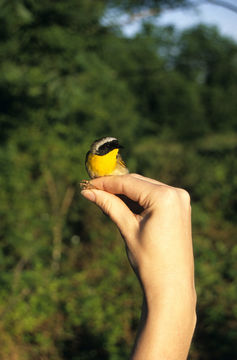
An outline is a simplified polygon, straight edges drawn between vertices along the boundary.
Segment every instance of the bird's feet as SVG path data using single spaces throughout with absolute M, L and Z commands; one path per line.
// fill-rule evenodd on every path
M 90 180 L 83 180 L 80 182 L 80 186 L 81 190 L 84 190 L 97 189 L 94 185 L 90 183 Z

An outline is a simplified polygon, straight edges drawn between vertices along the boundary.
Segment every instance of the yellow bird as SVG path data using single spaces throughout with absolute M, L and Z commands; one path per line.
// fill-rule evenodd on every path
M 85 165 L 90 178 L 95 178 L 108 175 L 123 175 L 128 173 L 129 171 L 126 166 L 119 153 L 119 149 L 123 147 L 119 143 L 117 138 L 113 137 L 104 137 L 93 142 L 89 150 L 86 155 Z M 96 188 L 88 180 L 83 180 L 80 184 L 81 190 Z
M 129 172 L 126 166 L 119 153 L 119 149 L 123 147 L 119 143 L 117 138 L 113 137 L 104 137 L 93 142 L 89 150 L 86 155 L 86 159 L 85 163 L 87 171 L 91 179 L 92 178 L 96 178 L 101 176 L 110 175 L 121 175 L 126 174 Z

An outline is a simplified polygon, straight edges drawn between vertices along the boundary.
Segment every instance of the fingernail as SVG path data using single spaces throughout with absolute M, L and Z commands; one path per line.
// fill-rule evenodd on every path
M 93 202 L 95 201 L 95 193 L 94 195 L 93 191 L 89 190 L 82 190 L 81 193 L 85 198 Z

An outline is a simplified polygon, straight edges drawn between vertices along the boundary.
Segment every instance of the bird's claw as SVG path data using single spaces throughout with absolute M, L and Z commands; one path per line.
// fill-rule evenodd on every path
M 90 180 L 83 180 L 80 182 L 80 186 L 81 190 L 85 190 L 96 189 L 96 188 L 92 183 L 91 185 Z

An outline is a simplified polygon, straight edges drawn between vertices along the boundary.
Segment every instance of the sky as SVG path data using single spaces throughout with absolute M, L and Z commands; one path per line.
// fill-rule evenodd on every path
M 180 30 L 193 26 L 200 23 L 204 23 L 210 25 L 216 25 L 219 29 L 221 34 L 226 35 L 233 38 L 237 43 L 237 13 L 234 12 L 220 6 L 209 4 L 203 4 L 198 6 L 194 9 L 184 10 L 185 9 L 177 10 L 170 10 L 166 11 L 158 18 L 157 23 L 159 25 L 164 25 L 173 24 Z M 139 29 L 140 23 L 138 20 L 130 24 L 125 26 L 124 31 L 127 35 L 131 35 Z M 228 0 L 228 3 L 235 5 L 237 8 L 237 0 Z

